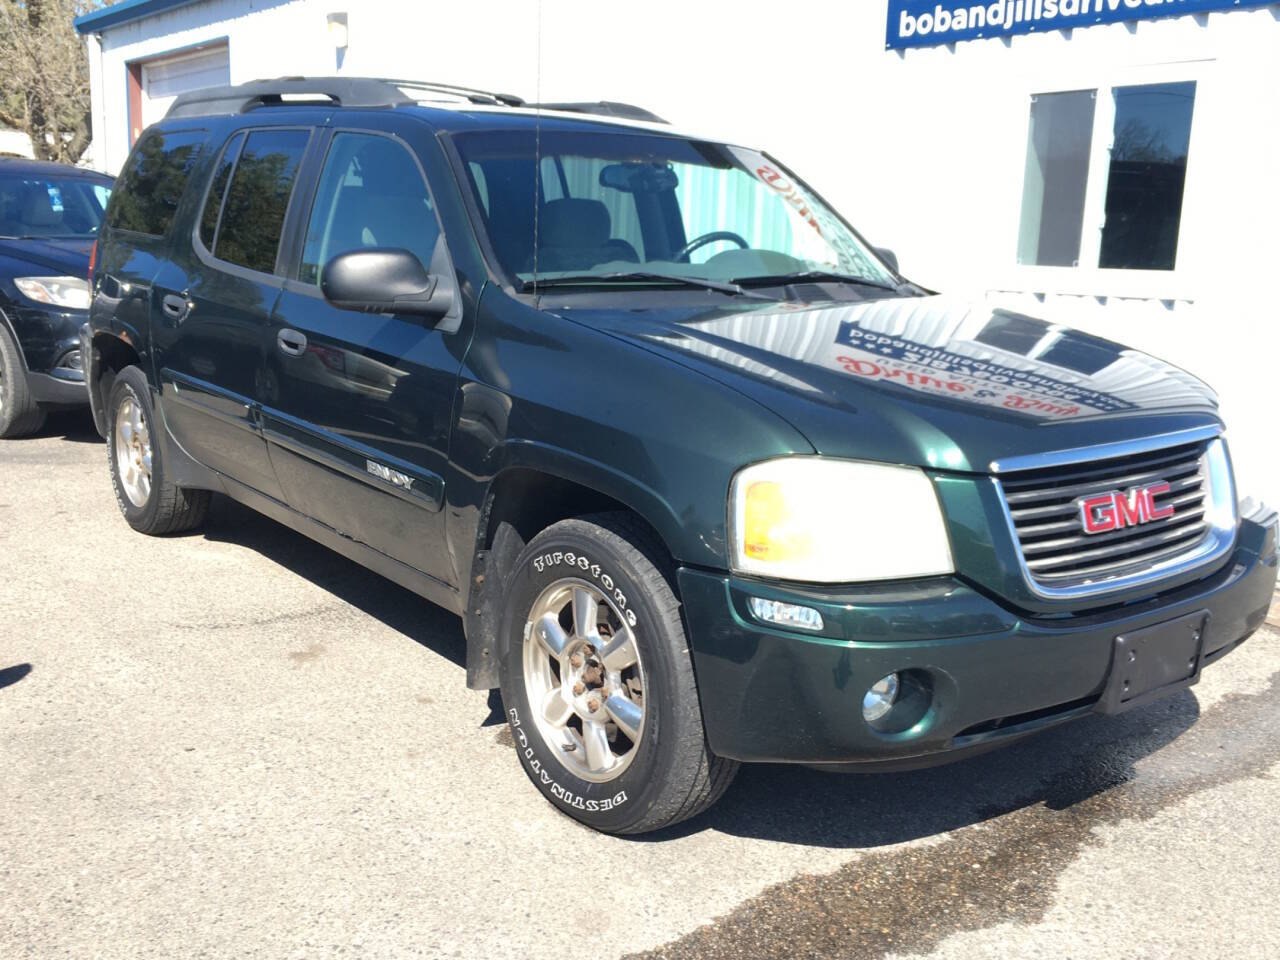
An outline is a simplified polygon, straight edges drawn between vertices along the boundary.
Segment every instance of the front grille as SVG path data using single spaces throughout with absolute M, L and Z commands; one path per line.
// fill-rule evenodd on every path
M 1213 504 L 1206 466 L 1207 440 L 1090 462 L 1014 472 L 998 478 L 1028 574 L 1035 583 L 1050 588 L 1069 588 L 1136 574 L 1200 547 L 1211 532 L 1210 513 Z M 1094 535 L 1084 533 L 1079 502 L 1084 497 L 1168 482 L 1169 490 L 1153 498 L 1156 508 L 1173 507 L 1173 516 Z

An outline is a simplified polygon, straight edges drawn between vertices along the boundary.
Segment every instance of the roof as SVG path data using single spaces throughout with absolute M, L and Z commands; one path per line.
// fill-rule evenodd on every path
M 133 21 L 160 14 L 201 0 L 120 0 L 122 1 L 82 15 L 72 21 L 77 32 L 82 35 L 101 32 Z
M 92 178 L 113 181 L 113 178 L 98 171 L 50 161 L 8 157 L 0 157 L 0 174 L 39 175 L 57 175 L 63 177 L 73 177 Z
M 253 81 L 233 86 L 212 87 L 180 94 L 169 108 L 165 120 L 244 114 L 261 110 L 321 110 L 327 113 L 335 109 L 390 109 L 416 111 L 438 129 L 454 132 L 469 129 L 531 129 L 539 125 L 545 130 L 578 130 L 627 128 L 670 136 L 705 139 L 676 131 L 655 114 L 638 106 L 608 101 L 528 104 L 516 96 L 433 82 L 355 77 L 295 77 Z

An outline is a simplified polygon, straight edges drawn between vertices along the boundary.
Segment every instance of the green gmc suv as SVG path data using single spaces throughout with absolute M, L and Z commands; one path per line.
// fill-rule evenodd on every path
M 673 824 L 714 804 L 742 761 L 893 770 L 957 759 L 1092 712 L 1118 713 L 1185 687 L 1263 623 L 1277 575 L 1276 514 L 1239 502 L 1214 394 L 1195 377 L 1138 351 L 1023 315 L 935 295 L 913 284 L 780 161 L 755 149 L 682 135 L 641 109 L 617 103 L 526 105 L 516 97 L 418 82 L 318 78 L 266 81 L 186 95 L 138 141 L 121 175 L 97 243 L 83 347 L 94 417 L 107 443 L 116 500 L 130 525 L 157 535 L 197 527 L 214 491 L 247 504 L 461 615 L 470 687 L 499 688 L 518 757 L 533 784 L 561 811 L 603 832 L 638 833 Z

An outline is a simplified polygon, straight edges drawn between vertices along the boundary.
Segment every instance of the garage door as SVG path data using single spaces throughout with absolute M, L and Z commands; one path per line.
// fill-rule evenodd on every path
M 182 93 L 212 86 L 225 85 L 230 82 L 229 49 L 225 45 L 142 64 L 142 126 L 145 127 L 161 119 L 176 97 Z

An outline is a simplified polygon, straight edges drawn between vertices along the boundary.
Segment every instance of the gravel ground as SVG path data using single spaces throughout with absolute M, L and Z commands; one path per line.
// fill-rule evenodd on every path
M 0 958 L 363 957 L 610 958 L 637 954 L 661 957 L 1274 957 L 1280 954 L 1280 778 L 1280 635 L 1269 627 L 1208 673 L 1198 687 L 1121 718 L 1093 718 L 949 768 L 898 775 L 838 776 L 778 767 L 747 768 L 715 811 L 665 834 L 630 841 L 593 835 L 556 813 L 524 778 L 511 751 L 496 699 L 465 689 L 460 621 L 278 525 L 219 499 L 204 533 L 155 541 L 132 533 L 119 516 L 108 488 L 105 451 L 85 417 L 63 415 L 36 439 L 0 444 Z

